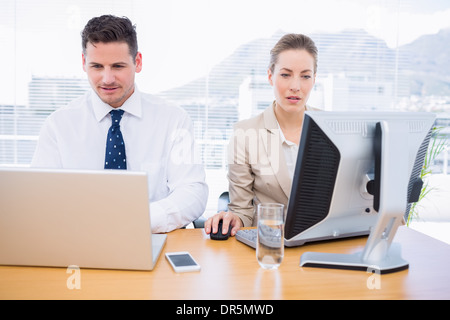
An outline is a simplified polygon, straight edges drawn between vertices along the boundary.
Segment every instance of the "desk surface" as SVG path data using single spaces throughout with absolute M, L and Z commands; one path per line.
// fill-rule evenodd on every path
M 358 271 L 306 268 L 298 267 L 301 253 L 308 251 L 342 253 L 350 253 L 362 250 L 366 242 L 366 237 L 318 243 L 295 248 L 286 248 L 283 262 L 278 270 L 264 270 L 259 267 L 255 255 L 255 250 L 239 242 L 233 237 L 226 241 L 211 241 L 202 229 L 187 229 L 170 232 L 163 252 L 153 272 L 80 269 L 80 289 L 69 289 L 67 285 L 68 279 L 71 275 L 65 268 L 53 268 L 0 266 L 0 299 L 198 299 L 394 299 L 450 299 L 450 246 L 406 227 L 400 227 L 394 241 L 402 244 L 402 257 L 410 263 L 409 269 L 399 272 L 379 276 L 363 271 Z M 200 272 L 178 274 L 173 271 L 163 255 L 164 252 L 189 251 L 202 267 Z

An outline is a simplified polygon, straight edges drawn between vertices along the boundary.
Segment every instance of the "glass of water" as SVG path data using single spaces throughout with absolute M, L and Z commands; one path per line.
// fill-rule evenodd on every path
M 258 222 L 257 225 L 257 241 L 256 252 L 257 260 L 261 267 L 268 269 L 275 269 L 279 267 L 284 257 L 284 205 L 276 203 L 260 203 L 257 207 Z

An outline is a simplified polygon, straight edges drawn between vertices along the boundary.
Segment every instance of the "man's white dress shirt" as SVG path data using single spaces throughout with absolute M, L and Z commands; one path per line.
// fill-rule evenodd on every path
M 208 194 L 208 188 L 205 182 L 205 172 L 203 166 L 197 156 L 192 123 L 186 112 L 181 108 L 173 106 L 154 96 L 140 92 L 136 88 L 134 93 L 121 107 L 125 112 L 120 123 L 120 127 L 125 143 L 128 171 L 146 171 L 148 175 L 152 232 L 167 232 L 184 226 L 202 215 L 206 206 Z M 104 170 L 107 131 L 111 125 L 111 117 L 109 113 L 113 108 L 100 100 L 96 93 L 91 90 L 65 107 L 57 110 L 48 117 L 42 129 L 32 163 L 32 167 L 51 168 Z M 114 196 L 120 195 L 120 190 L 110 190 Z

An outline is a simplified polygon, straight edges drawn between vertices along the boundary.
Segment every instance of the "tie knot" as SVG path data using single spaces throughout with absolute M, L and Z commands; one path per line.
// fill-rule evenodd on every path
M 123 110 L 114 110 L 110 111 L 112 122 L 112 126 L 119 126 L 121 120 L 124 112 Z

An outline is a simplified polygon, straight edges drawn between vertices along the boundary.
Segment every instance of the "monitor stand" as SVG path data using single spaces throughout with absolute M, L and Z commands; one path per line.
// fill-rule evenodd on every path
M 382 121 L 376 125 L 381 133 L 380 137 L 381 145 L 375 156 L 376 160 L 375 179 L 379 186 L 378 195 L 374 195 L 375 200 L 379 195 L 379 216 L 376 224 L 371 231 L 363 251 L 352 254 L 340 254 L 309 252 L 304 253 L 301 257 L 300 266 L 305 267 L 313 267 L 343 269 L 360 270 L 371 272 L 375 270 L 382 274 L 408 269 L 408 262 L 402 259 L 400 244 L 391 244 L 399 226 L 404 225 L 404 214 L 407 201 L 407 191 L 409 179 L 408 164 L 408 150 L 405 143 L 408 138 L 409 129 L 405 123 L 390 123 L 388 128 L 387 122 Z

